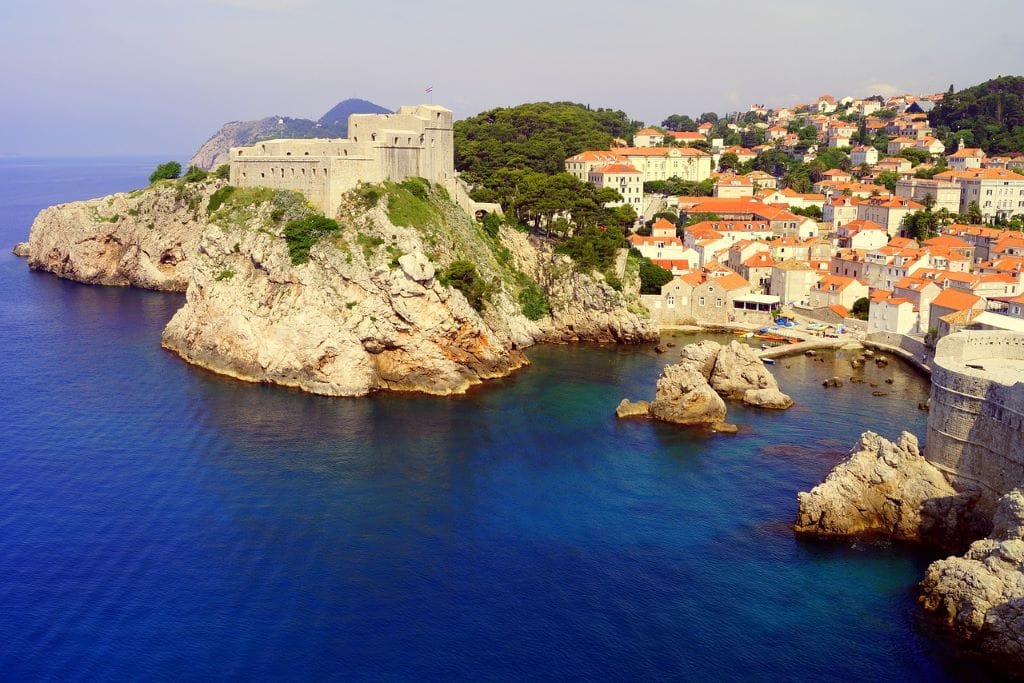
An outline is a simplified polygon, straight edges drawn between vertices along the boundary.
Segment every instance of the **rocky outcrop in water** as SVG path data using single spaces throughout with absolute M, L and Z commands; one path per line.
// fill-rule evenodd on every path
M 164 181 L 144 190 L 49 207 L 38 214 L 31 227 L 27 250 L 30 268 L 51 272 L 63 278 L 90 284 L 138 287 L 157 290 L 184 291 L 189 279 L 191 257 L 196 253 L 201 236 L 206 227 L 205 213 L 210 197 L 223 183 L 213 180 L 194 183 Z
M 712 341 L 706 340 L 683 347 L 679 364 L 666 366 L 657 383 L 655 400 L 649 404 L 648 415 L 654 418 L 679 424 L 711 426 L 721 431 L 735 431 L 735 427 L 725 422 L 727 409 L 723 398 L 736 399 L 754 406 L 783 409 L 792 406 L 792 400 L 780 391 L 773 375 L 765 368 L 753 349 L 736 341 L 724 346 Z M 615 412 L 620 417 L 641 415 L 646 402 L 633 403 L 624 399 Z
M 711 387 L 697 365 L 691 362 L 666 366 L 657 382 L 655 397 L 649 408 L 650 416 L 660 420 L 690 426 L 707 426 L 718 429 L 727 430 L 731 429 L 725 421 L 727 413 L 726 405 L 722 399 Z
M 29 244 L 26 240 L 26 242 L 18 242 L 12 249 L 12 254 L 18 257 L 26 258 L 31 254 Z
M 978 646 L 985 653 L 998 659 L 1009 671 L 1024 672 L 1024 491 L 1016 490 L 1000 498 L 993 521 L 993 530 L 987 538 L 974 542 L 962 557 L 952 557 L 934 562 L 930 565 L 922 582 L 920 600 L 925 609 L 936 614 L 960 637 Z
M 709 379 L 711 386 L 723 397 L 742 401 L 746 404 L 764 408 L 785 409 L 793 405 L 792 399 L 780 391 L 776 379 L 765 366 L 752 347 L 734 340 L 729 345 L 721 347 L 714 359 L 714 363 Z
M 852 536 L 864 534 L 882 534 L 905 540 L 922 540 L 945 546 L 962 535 L 961 527 L 971 508 L 972 499 L 955 491 L 940 471 L 924 458 L 914 435 L 904 431 L 895 443 L 869 431 L 864 433 L 848 457 L 833 469 L 824 482 L 810 491 L 798 493 L 798 516 L 793 528 L 798 532 L 826 536 Z

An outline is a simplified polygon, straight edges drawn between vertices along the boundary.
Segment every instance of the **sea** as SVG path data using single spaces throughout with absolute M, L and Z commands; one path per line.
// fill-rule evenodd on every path
M 666 335 L 674 347 L 661 356 L 650 347 L 540 345 L 529 350 L 530 367 L 454 398 L 383 394 L 358 399 L 328 398 L 221 377 L 186 364 L 159 346 L 161 330 L 184 299 L 181 294 L 81 285 L 34 271 L 8 250 L 27 237 L 35 213 L 49 205 L 143 187 L 159 158 L 0 158 L 0 680 L 484 680 L 947 681 L 977 675 L 916 606 L 916 584 L 934 555 L 915 547 L 876 541 L 813 541 L 792 534 L 797 492 L 816 485 L 868 429 L 894 439 L 903 429 L 924 436 L 927 381 L 900 364 L 865 371 L 889 395 L 876 397 L 867 383 L 825 390 L 821 380 L 850 370 L 844 354 L 783 359 L 772 370 L 797 405 L 784 413 L 729 405 L 737 435 L 712 435 L 654 422 L 616 420 L 614 410 L 621 398 L 650 398 L 661 368 L 698 336 Z

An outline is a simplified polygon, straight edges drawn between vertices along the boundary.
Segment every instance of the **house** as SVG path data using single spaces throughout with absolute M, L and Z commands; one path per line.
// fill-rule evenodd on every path
M 891 237 L 898 234 L 904 218 L 909 214 L 924 209 L 922 205 L 906 197 L 896 196 L 888 199 L 878 197 L 870 198 L 857 205 L 858 212 L 856 217 L 860 220 L 869 220 L 883 226 Z
M 755 188 L 764 189 L 776 189 L 778 184 L 778 180 L 770 174 L 763 171 L 754 170 L 744 176 L 746 178 L 753 184 Z
M 926 333 L 929 319 L 931 302 L 941 293 L 942 287 L 930 278 L 909 276 L 895 282 L 892 292 L 893 297 L 909 299 L 917 312 L 917 329 L 911 333 L 922 335 Z
M 939 337 L 944 336 L 958 325 L 962 326 L 968 323 L 973 318 L 972 313 L 984 310 L 985 304 L 982 298 L 968 292 L 960 291 L 954 288 L 946 288 L 931 303 L 929 315 L 929 333 L 937 333 Z
M 726 154 L 731 153 L 736 155 L 740 163 L 751 161 L 756 158 L 756 154 L 752 150 L 739 146 L 731 146 L 722 150 L 722 154 Z
M 847 249 L 862 250 L 871 250 L 881 248 L 889 242 L 889 235 L 882 225 L 866 220 L 854 220 L 838 228 L 836 232 L 836 242 L 838 247 Z
M 808 304 L 811 309 L 826 308 L 838 305 L 848 310 L 852 309 L 853 305 L 857 300 L 868 297 L 869 291 L 866 283 L 851 277 L 847 277 L 828 274 L 820 278 L 810 290 Z
M 617 163 L 621 161 L 614 151 L 584 151 L 565 160 L 565 170 L 576 177 L 583 182 L 588 182 L 590 171 L 598 167 L 613 163 Z
M 705 268 L 678 276 L 661 287 L 660 295 L 643 295 L 642 300 L 659 324 L 682 324 L 695 323 L 706 324 L 727 323 L 736 319 L 733 302 L 744 295 L 750 294 L 750 284 L 736 273 L 723 267 L 713 269 Z
M 805 261 L 788 260 L 774 263 L 771 272 L 769 288 L 769 293 L 778 296 L 784 305 L 806 305 L 809 300 L 809 292 L 822 275 Z
M 717 197 L 728 198 L 751 197 L 754 191 L 753 183 L 747 177 L 730 174 L 723 174 L 716 179 L 713 192 L 713 196 Z
M 853 176 L 849 172 L 834 168 L 822 172 L 822 177 L 825 181 L 832 182 L 850 182 L 853 180 Z
M 614 150 L 620 161 L 631 164 L 641 172 L 643 182 L 668 179 L 674 177 L 684 180 L 698 182 L 711 177 L 712 167 L 712 158 L 710 154 L 699 149 L 688 147 L 656 147 L 650 148 L 628 147 Z
M 665 134 L 666 139 L 678 144 L 686 146 L 690 145 L 695 142 L 705 142 L 707 137 L 699 132 L 677 131 L 670 131 Z
M 1024 213 L 1024 175 L 1005 169 L 978 169 L 961 171 L 951 170 L 935 175 L 935 179 L 952 181 L 960 184 L 961 192 L 959 213 L 964 213 L 968 211 L 971 202 L 977 202 L 984 220 L 991 220 L 995 218 L 1008 219 L 1019 213 Z
M 887 145 L 887 154 L 892 155 L 899 154 L 904 148 L 912 147 L 916 144 L 916 140 L 917 139 L 903 136 L 890 139 Z
M 835 230 L 844 225 L 857 219 L 857 206 L 858 200 L 852 197 L 839 194 L 829 197 L 822 207 L 823 217 L 823 222 L 831 224 Z
M 653 128 L 644 128 L 633 135 L 633 143 L 635 147 L 647 148 L 660 146 L 664 143 L 665 133 Z
M 872 146 L 862 146 L 853 147 L 850 153 L 850 161 L 852 166 L 857 167 L 864 165 L 872 166 L 878 162 L 879 158 L 878 150 Z
M 1007 314 L 1018 319 L 1024 319 L 1024 296 L 1018 296 L 1008 300 L 1008 305 Z
M 867 331 L 869 334 L 875 332 L 882 332 L 905 335 L 910 334 L 917 329 L 918 321 L 918 316 L 913 303 L 909 299 L 892 296 L 870 303 Z
M 925 206 L 926 198 L 930 196 L 933 203 L 933 210 L 937 211 L 944 208 L 951 213 L 959 213 L 961 189 L 960 185 L 952 181 L 935 179 L 923 179 L 911 177 L 898 180 L 896 184 L 896 195 L 909 198 Z
M 615 205 L 629 205 L 633 207 L 639 217 L 643 214 L 643 183 L 641 173 L 632 165 L 620 163 L 614 163 L 596 167 L 591 170 L 588 177 L 589 181 L 599 188 L 609 188 L 617 190 L 623 199 Z
M 976 170 L 981 168 L 986 156 L 985 152 L 979 148 L 966 148 L 961 137 L 958 148 L 954 153 L 947 156 L 947 163 L 950 169 L 958 171 L 963 171 Z
M 924 136 L 917 140 L 914 145 L 915 148 L 929 153 L 930 154 L 937 155 L 942 154 L 945 150 L 945 146 L 942 142 L 935 138 L 930 136 Z

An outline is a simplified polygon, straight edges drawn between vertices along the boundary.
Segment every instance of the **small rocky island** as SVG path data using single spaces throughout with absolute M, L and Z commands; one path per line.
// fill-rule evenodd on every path
M 723 398 L 740 401 L 751 406 L 778 409 L 788 409 L 793 403 L 791 398 L 779 390 L 778 383 L 751 347 L 734 340 L 726 346 L 707 340 L 682 348 L 680 363 L 665 367 L 657 382 L 654 400 L 633 402 L 624 398 L 615 411 L 618 417 L 647 417 L 682 425 L 708 427 L 715 431 L 736 432 L 736 427 L 726 422 L 727 408 Z

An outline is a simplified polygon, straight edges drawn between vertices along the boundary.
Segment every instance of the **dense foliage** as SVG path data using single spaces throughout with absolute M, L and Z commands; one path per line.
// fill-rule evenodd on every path
M 182 176 L 182 181 L 188 183 L 200 182 L 206 179 L 210 174 L 206 171 L 194 165 L 188 167 L 188 169 L 184 176 Z
M 945 96 L 929 114 L 929 121 L 949 150 L 955 149 L 958 139 L 962 138 L 967 146 L 980 147 L 990 154 L 1024 151 L 1024 77 L 1008 76 L 994 79 Z
M 671 272 L 655 264 L 649 258 L 641 258 L 639 271 L 641 283 L 641 294 L 659 294 L 663 285 L 671 281 L 674 278 Z
M 181 175 L 181 163 L 174 161 L 170 161 L 159 165 L 149 177 L 151 183 L 156 182 L 161 180 L 176 179 Z
M 213 175 L 218 179 L 227 180 L 230 178 L 230 164 L 222 164 L 213 171 Z
M 519 294 L 518 299 L 523 315 L 530 320 L 535 321 L 539 320 L 547 315 L 550 311 L 550 304 L 547 296 L 539 285 L 531 280 L 524 278 L 524 282 Z
M 594 110 L 583 105 L 567 102 L 541 102 L 490 110 L 454 123 L 455 165 L 467 181 L 494 190 L 501 187 L 500 171 L 526 170 L 553 175 L 563 170 L 565 158 L 586 150 L 602 150 L 610 148 L 613 137 L 631 137 L 639 122 L 630 121 L 624 112 L 605 109 Z
M 290 257 L 293 265 L 299 265 L 308 262 L 310 249 L 321 237 L 339 231 L 339 224 L 334 220 L 318 215 L 314 215 L 301 219 L 293 220 L 287 223 L 284 230 L 284 237 L 287 243 Z
M 577 231 L 556 248 L 557 252 L 570 255 L 574 260 L 578 269 L 584 272 L 609 270 L 614 263 L 617 251 L 626 245 L 624 234 L 623 230 L 601 226 L 587 226 Z
M 868 318 L 870 303 L 868 297 L 863 297 L 856 300 L 851 308 L 850 313 L 856 318 L 863 320 L 867 320 Z
M 482 311 L 489 292 L 486 282 L 479 275 L 474 264 L 468 261 L 459 259 L 454 261 L 439 274 L 439 281 L 442 285 L 454 288 L 461 292 L 473 308 L 478 311 Z

